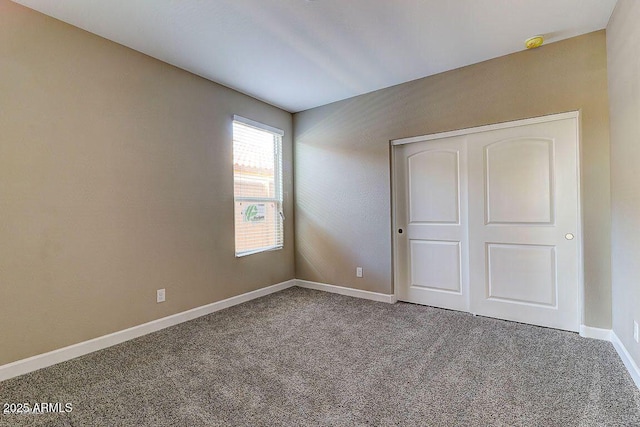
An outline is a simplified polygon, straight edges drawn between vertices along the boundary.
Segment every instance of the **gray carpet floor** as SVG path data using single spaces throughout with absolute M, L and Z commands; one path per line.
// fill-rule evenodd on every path
M 640 426 L 640 394 L 610 343 L 582 338 L 576 334 L 404 303 L 391 305 L 298 288 L 293 288 L 54 366 L 0 383 L 0 402 L 72 402 L 73 412 L 62 414 L 0 415 L 1 426 L 41 425 L 46 426 L 414 426 Z

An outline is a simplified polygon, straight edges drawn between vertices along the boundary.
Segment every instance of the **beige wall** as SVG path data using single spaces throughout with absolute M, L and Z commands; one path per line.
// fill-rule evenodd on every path
M 284 129 L 284 180 L 286 217 L 293 218 L 291 114 L 141 54 L 5 0 L 0 0 L 0 330 L 0 365 L 294 278 L 293 221 L 285 223 L 285 250 L 234 258 L 231 122 L 234 113 Z M 155 304 L 155 290 L 167 289 L 167 303 Z
M 418 80 L 303 112 L 294 115 L 296 206 L 296 274 L 298 278 L 384 293 L 392 293 L 389 140 L 573 110 L 582 110 L 582 194 L 584 226 L 585 324 L 608 329 L 611 325 L 610 246 L 609 133 L 605 31 L 600 31 L 586 35 Z M 355 266 L 364 266 L 364 279 L 355 278 Z
M 640 347 L 633 339 L 633 320 L 640 321 L 640 173 L 637 168 L 640 163 L 640 25 L 640 3 L 636 0 L 619 0 L 607 28 L 607 40 L 611 126 L 611 148 L 612 232 L 612 259 L 613 317 L 613 329 L 634 359 L 640 366 Z

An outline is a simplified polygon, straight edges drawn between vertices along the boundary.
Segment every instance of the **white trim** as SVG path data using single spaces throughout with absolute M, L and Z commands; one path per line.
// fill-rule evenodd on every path
M 640 389 L 640 369 L 622 342 L 614 331 L 609 329 L 604 329 L 586 326 L 587 325 L 580 325 L 580 336 L 587 338 L 597 339 L 611 342 L 623 363 L 627 369 L 636 386 Z
M 169 327 L 236 305 L 277 292 L 295 286 L 296 282 L 294 279 L 263 288 L 172 315 L 120 331 L 69 346 L 0 366 L 0 381 L 2 381 L 78 357 Z
M 397 223 L 398 218 L 397 199 L 398 189 L 397 191 L 396 166 L 396 151 L 392 144 L 390 147 L 390 171 L 389 169 L 391 189 L 390 187 L 391 197 L 391 237 L 392 247 L 391 260 L 393 283 L 393 295 L 394 301 L 398 301 L 399 293 L 399 289 L 398 284 L 400 281 L 398 277 L 398 267 L 397 265 L 399 257 L 398 251 L 397 230 L 399 227 Z
M 582 164 L 581 160 L 582 156 L 582 148 L 581 133 L 582 117 L 579 110 L 575 112 L 576 122 L 576 158 L 577 208 L 577 228 L 576 233 L 579 238 L 577 245 L 578 269 L 578 309 L 577 318 L 578 324 L 582 326 L 585 321 L 585 311 L 586 303 L 584 285 L 585 287 L 584 274 L 584 246 L 583 223 L 583 208 L 582 185 L 581 178 Z
M 278 128 L 267 125 L 263 123 L 246 118 L 238 115 L 234 115 L 233 120 L 255 128 L 267 131 L 280 136 L 284 136 L 284 131 Z
M 396 296 L 392 294 L 386 294 L 362 290 L 351 288 L 328 284 L 297 279 L 296 280 L 296 286 L 303 288 L 317 290 L 359 298 L 388 303 L 396 303 Z
M 614 331 L 611 331 L 611 341 L 613 345 L 621 359 L 631 376 L 636 386 L 640 389 L 640 370 L 638 366 L 635 362 L 626 348 Z
M 605 329 L 587 326 L 581 323 L 579 330 L 579 335 L 582 337 L 595 339 L 607 341 L 611 341 L 611 337 L 612 331 L 611 329 Z
M 492 124 L 475 127 L 449 131 L 426 135 L 413 137 L 403 138 L 391 140 L 391 145 L 400 145 L 412 143 L 446 138 L 503 129 L 561 120 L 578 117 L 578 110 L 568 112 L 537 117 L 513 121 Z

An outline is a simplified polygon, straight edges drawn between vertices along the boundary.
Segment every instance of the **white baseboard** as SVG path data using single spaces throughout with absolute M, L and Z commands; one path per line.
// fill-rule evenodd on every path
M 317 290 L 359 298 L 388 303 L 395 303 L 396 299 L 395 295 L 361 290 L 328 284 L 296 279 L 296 286 L 304 288 Z
M 611 341 L 611 337 L 612 331 L 611 329 L 606 329 L 591 327 L 584 325 L 580 325 L 579 335 L 583 337 L 590 338 L 607 341 Z
M 640 387 L 640 370 L 639 368 L 622 342 L 616 334 L 612 330 L 611 335 L 611 341 L 613 345 L 625 366 L 629 372 L 634 382 L 639 389 Z
M 66 347 L 0 366 L 0 381 L 2 381 L 78 357 L 175 325 L 236 305 L 296 286 L 303 288 L 312 289 L 386 303 L 396 303 L 395 295 L 386 294 L 297 279 L 284 282 L 209 304 L 133 327 Z M 584 337 L 610 341 L 618 353 L 636 385 L 640 389 L 640 370 L 619 338 L 612 330 L 591 327 L 580 325 L 580 335 Z
M 597 339 L 611 342 L 632 378 L 636 386 L 640 389 L 640 369 L 631 356 L 626 348 L 617 335 L 613 330 L 590 327 L 581 324 L 580 329 L 580 336 L 584 337 Z
M 212 313 L 236 305 L 292 287 L 296 285 L 295 279 L 236 296 L 179 313 L 113 333 L 66 347 L 0 366 L 0 381 L 5 380 L 59 363 L 103 349 L 129 340 Z

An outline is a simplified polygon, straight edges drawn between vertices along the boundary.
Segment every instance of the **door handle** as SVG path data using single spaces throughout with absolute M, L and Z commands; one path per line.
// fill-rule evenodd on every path
M 568 240 L 573 240 L 575 236 L 571 233 L 567 233 L 565 236 L 565 239 Z
M 398 231 L 399 234 L 402 234 L 403 233 L 403 229 L 401 228 L 399 228 Z

